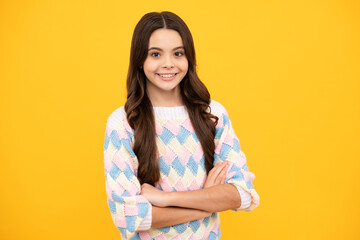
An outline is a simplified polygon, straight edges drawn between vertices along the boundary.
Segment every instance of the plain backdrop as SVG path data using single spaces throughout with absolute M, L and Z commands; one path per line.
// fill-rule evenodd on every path
M 168 10 L 178 14 L 188 25 L 193 35 L 197 55 L 199 76 L 211 92 L 211 98 L 220 102 L 226 107 L 242 148 L 247 157 L 249 170 L 256 175 L 254 185 L 260 197 L 260 206 L 250 212 L 221 212 L 222 240 L 245 239 L 360 239 L 359 137 L 360 103 L 360 5 L 358 1 L 333 0 L 271 1 L 199 1 L 193 0 L 171 1 L 97 1 L 61 0 L 4 1 L 0 1 L 0 155 L 0 238 L 4 240 L 21 239 L 120 239 L 120 234 L 112 222 L 106 199 L 103 154 L 106 121 L 111 112 L 126 102 L 126 79 L 132 33 L 137 22 L 146 12 Z

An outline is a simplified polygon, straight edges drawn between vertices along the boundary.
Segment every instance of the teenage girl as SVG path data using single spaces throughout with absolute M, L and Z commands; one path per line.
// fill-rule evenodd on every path
M 239 141 L 235 133 L 225 107 L 217 101 L 210 99 L 210 94 L 197 75 L 195 53 L 192 36 L 184 21 L 172 12 L 152 12 L 144 15 L 137 24 L 133 34 L 127 80 L 127 99 L 125 105 L 115 110 L 107 120 L 104 157 L 107 197 L 113 222 L 120 231 L 122 239 L 219 239 L 221 235 L 219 212 L 231 209 L 235 211 L 243 210 L 250 211 L 259 205 L 259 197 L 252 184 L 255 177 L 247 168 L 245 155 L 240 149 Z

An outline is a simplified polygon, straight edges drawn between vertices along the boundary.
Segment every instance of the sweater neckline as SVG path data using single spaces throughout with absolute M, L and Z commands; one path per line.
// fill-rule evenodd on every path
M 157 119 L 171 119 L 184 118 L 188 117 L 188 113 L 185 106 L 183 105 L 181 106 L 166 107 L 162 106 L 153 106 L 154 117 Z

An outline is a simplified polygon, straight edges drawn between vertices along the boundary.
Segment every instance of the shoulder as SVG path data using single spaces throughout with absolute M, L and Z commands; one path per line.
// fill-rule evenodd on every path
M 229 115 L 225 107 L 219 102 L 215 100 L 211 100 L 210 106 L 211 112 L 212 114 L 217 116 L 219 119 L 217 126 L 217 127 L 226 126 L 231 126 L 231 121 L 229 117 Z
M 107 123 L 106 125 L 107 129 L 119 129 L 123 128 L 124 124 L 124 120 L 126 120 L 126 113 L 123 105 L 112 112 L 107 119 Z
M 210 106 L 209 104 L 211 113 L 219 117 L 221 117 L 223 114 L 228 115 L 226 108 L 218 101 L 211 99 Z

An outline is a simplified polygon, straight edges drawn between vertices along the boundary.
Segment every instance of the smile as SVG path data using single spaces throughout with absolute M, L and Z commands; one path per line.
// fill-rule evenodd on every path
M 166 80 L 170 80 L 174 79 L 177 74 L 178 73 L 171 73 L 169 74 L 156 74 L 161 78 L 159 79 Z
M 173 74 L 158 74 L 159 76 L 167 78 L 172 77 L 176 75 L 176 73 L 171 73 Z

